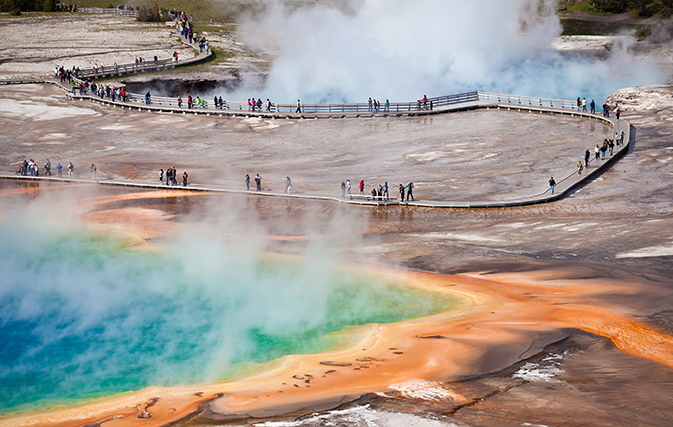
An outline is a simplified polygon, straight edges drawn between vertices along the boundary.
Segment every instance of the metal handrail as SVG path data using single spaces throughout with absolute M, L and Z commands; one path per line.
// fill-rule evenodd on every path
M 172 59 L 159 59 L 156 61 L 152 60 L 137 64 L 133 63 L 109 66 L 101 66 L 97 68 L 88 70 L 80 70 L 79 75 L 78 73 L 79 78 L 100 78 L 115 75 L 131 73 L 135 73 L 143 71 L 162 70 L 175 68 L 176 62 Z
M 383 105 L 377 110 L 365 103 L 319 104 L 300 104 L 300 114 L 371 113 L 388 113 L 422 111 L 429 111 L 437 107 L 479 100 L 477 91 L 465 93 L 431 98 L 429 97 L 426 104 L 421 101 L 409 102 L 397 102 L 389 103 L 388 109 Z M 201 103 L 197 103 L 197 98 L 193 98 L 193 105 L 192 110 L 208 109 L 212 110 L 247 111 L 253 112 L 249 109 L 247 101 L 224 101 L 222 110 L 213 100 L 205 100 Z M 261 111 L 255 106 L 255 113 L 296 113 L 296 104 L 273 104 L 269 110 L 264 102 Z M 168 106 L 179 107 L 178 98 L 150 96 L 150 105 Z M 145 95 L 132 93 L 126 93 L 126 102 L 146 103 Z M 188 110 L 187 99 L 183 97 L 182 104 L 184 109 Z M 79 83 L 82 79 L 74 79 Z
M 478 91 L 478 100 L 493 101 L 504 103 L 517 104 L 533 106 L 569 109 L 573 109 L 577 107 L 577 101 L 557 99 L 521 96 L 484 92 Z
M 136 10 L 124 10 L 116 8 L 103 8 L 91 7 L 89 8 L 77 8 L 76 11 L 82 13 L 105 14 L 110 14 L 126 16 L 130 16 L 134 17 L 138 15 L 139 12 Z

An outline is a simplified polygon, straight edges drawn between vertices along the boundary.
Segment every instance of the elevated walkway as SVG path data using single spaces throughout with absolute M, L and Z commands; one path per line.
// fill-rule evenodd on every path
M 569 169 L 574 171 L 558 179 L 554 194 L 548 189 L 541 193 L 514 199 L 507 199 L 505 195 L 502 200 L 488 201 L 477 201 L 426 200 L 402 201 L 395 198 L 384 200 L 377 200 L 370 196 L 348 195 L 344 198 L 321 194 L 298 193 L 286 194 L 280 191 L 248 191 L 201 183 L 191 183 L 187 186 L 168 186 L 154 182 L 108 178 L 95 181 L 91 179 L 73 179 L 49 177 L 26 177 L 0 172 L 0 178 L 30 181 L 48 181 L 85 183 L 120 186 L 142 189 L 178 190 L 227 193 L 312 200 L 320 200 L 351 204 L 373 206 L 409 206 L 431 208 L 490 208 L 524 206 L 551 202 L 562 198 L 571 193 L 574 189 L 604 172 L 621 157 L 627 153 L 631 144 L 630 124 L 625 120 L 620 120 L 559 108 L 533 106 L 487 101 L 472 101 L 468 106 L 454 106 L 425 113 L 432 114 L 447 113 L 476 108 L 512 110 L 530 114 L 563 114 L 604 121 L 611 124 L 615 132 L 625 131 L 624 144 L 616 147 L 611 157 L 608 153 L 606 159 L 594 159 L 593 154 L 588 168 L 579 173 L 574 169 L 576 165 L 569 165 Z M 546 182 L 547 177 L 539 177 Z M 89 176 L 88 171 L 82 175 Z

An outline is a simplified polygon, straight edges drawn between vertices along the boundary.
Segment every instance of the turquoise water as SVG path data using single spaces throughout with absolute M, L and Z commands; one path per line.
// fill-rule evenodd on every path
M 295 263 L 275 261 L 202 237 L 182 237 L 153 253 L 126 249 L 123 239 L 87 233 L 79 226 L 26 227 L 5 223 L 0 225 L 0 350 L 0 415 L 30 411 L 83 401 L 153 385 L 165 386 L 215 381 L 239 374 L 253 364 L 263 363 L 288 354 L 315 353 L 340 345 L 340 334 L 329 334 L 350 325 L 394 321 L 446 311 L 455 303 L 451 299 L 369 277 L 351 275 L 339 271 L 335 265 L 317 258 Z

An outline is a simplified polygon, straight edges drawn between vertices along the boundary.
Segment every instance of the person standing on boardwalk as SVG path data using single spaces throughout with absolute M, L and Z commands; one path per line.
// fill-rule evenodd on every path
M 245 178 L 246 190 L 250 191 L 249 190 L 250 178 L 249 174 L 245 174 Z
M 585 162 L 585 166 L 587 169 L 589 165 L 590 153 L 590 152 L 588 148 L 585 152 L 584 157 Z
M 345 198 L 346 184 L 342 181 L 340 185 L 341 192 L 342 194 L 342 198 Z
M 371 97 L 369 97 L 368 102 L 368 112 L 372 112 L 373 109 L 372 104 L 373 102 Z
M 615 109 L 616 119 L 619 120 L 621 112 L 621 110 L 618 106 L 616 110 Z
M 171 176 L 172 180 L 172 185 L 176 185 L 178 184 L 177 179 L 177 169 L 174 165 L 174 167 L 172 167 L 172 172 Z
M 556 183 L 553 177 L 554 176 L 552 176 L 549 181 L 549 185 L 551 190 L 551 194 L 554 194 L 554 190 L 556 185 Z
M 611 138 L 608 143 L 609 152 L 611 156 L 613 155 L 613 151 L 615 144 L 613 140 Z
M 72 162 L 69 162 L 67 169 L 68 169 L 68 176 L 70 179 L 74 178 L 74 166 Z
M 23 168 L 22 171 L 22 175 L 25 176 L 27 175 L 29 164 L 26 159 L 25 161 L 25 158 L 22 164 Z
M 403 202 L 404 202 L 405 196 L 405 189 L 403 185 L 401 184 L 399 184 L 399 189 L 398 189 L 400 196 L 400 201 Z
M 51 163 L 49 159 L 47 157 L 47 159 L 44 166 L 45 166 L 45 176 L 50 176 L 52 175 L 50 171 L 51 167 Z
M 578 160 L 577 166 L 578 174 L 580 174 L 580 176 L 583 169 L 583 165 L 581 159 L 579 162 Z
M 182 176 L 183 180 L 183 185 L 185 188 L 188 184 L 188 175 L 186 171 L 184 171 Z
M 384 182 L 383 189 L 383 195 L 386 201 L 387 200 L 389 199 L 389 190 L 388 183 L 386 182 Z
M 592 99 L 591 103 L 590 104 L 591 114 L 595 114 L 595 109 L 596 105 L 594 100 Z
M 290 176 L 286 177 L 286 181 L 285 186 L 286 186 L 285 193 L 290 194 L 291 190 L 291 186 L 292 186 Z
M 349 179 L 347 179 L 346 184 L 346 191 L 349 196 L 351 195 L 351 183 Z
M 160 175 L 159 182 L 162 183 L 163 183 L 164 173 L 163 169 L 160 169 Z
M 256 174 L 255 181 L 256 185 L 256 189 L 257 191 L 261 191 L 261 183 L 262 179 L 260 175 L 258 174 Z
M 361 180 L 359 184 L 359 191 L 360 195 L 364 195 L 364 186 L 365 188 L 364 180 Z
M 62 173 L 62 166 L 59 161 L 56 167 L 57 173 L 57 177 L 59 178 L 63 178 Z
M 93 162 L 90 167 L 94 181 L 96 181 L 96 177 L 97 169 L 96 165 Z
M 578 97 L 576 103 L 577 107 L 577 111 L 580 111 L 581 104 L 581 100 L 580 97 Z
M 582 101 L 582 111 L 587 111 L 587 103 L 586 98 L 583 98 Z
M 619 134 L 619 141 L 622 146 L 624 142 L 625 133 L 622 129 Z
M 410 197 L 412 201 L 414 201 L 413 190 L 414 186 L 413 182 L 409 182 L 407 185 L 407 201 L 408 201 Z
M 595 150 L 594 148 L 595 154 L 595 158 L 597 161 L 600 157 L 600 149 L 599 145 L 596 145 Z

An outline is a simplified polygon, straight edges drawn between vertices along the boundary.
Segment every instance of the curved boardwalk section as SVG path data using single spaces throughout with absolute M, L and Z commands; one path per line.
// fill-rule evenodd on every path
M 141 95 L 130 95 L 130 101 L 120 102 L 87 94 L 74 95 L 67 93 L 72 100 L 89 100 L 113 107 L 166 114 L 204 114 L 216 116 L 231 115 L 249 117 L 257 116 L 275 119 L 326 119 L 335 118 L 334 110 L 343 110 L 335 114 L 338 118 L 422 116 L 426 115 L 456 113 L 462 111 L 480 109 L 504 109 L 525 114 L 543 114 L 575 116 L 579 119 L 600 120 L 612 126 L 614 133 L 624 131 L 624 144 L 615 147 L 614 154 L 604 160 L 590 160 L 594 167 L 588 168 L 579 173 L 571 165 L 568 175 L 558 179 L 554 195 L 548 190 L 542 193 L 515 199 L 504 198 L 498 201 L 455 201 L 423 200 L 406 202 L 395 199 L 378 200 L 371 197 L 355 196 L 344 198 L 307 194 L 287 194 L 276 192 L 241 191 L 210 185 L 191 184 L 187 187 L 169 187 L 150 182 L 109 179 L 98 181 L 98 184 L 145 188 L 236 193 L 263 196 L 274 196 L 291 198 L 335 201 L 343 203 L 379 206 L 400 205 L 439 208 L 486 208 L 520 206 L 550 202 L 568 195 L 573 189 L 609 168 L 616 160 L 628 152 L 631 138 L 630 126 L 627 121 L 574 110 L 572 101 L 502 95 L 483 92 L 472 92 L 428 99 L 428 103 L 411 102 L 390 104 L 386 111 L 367 111 L 368 104 L 314 104 L 306 106 L 301 113 L 287 113 L 282 111 L 247 112 L 237 112 L 215 109 L 186 110 L 170 103 L 177 100 L 165 98 L 167 105 L 143 104 L 133 101 Z M 28 180 L 42 180 L 92 182 L 88 180 L 30 177 L 0 174 L 4 178 Z M 1 83 L 51 83 L 63 88 L 57 81 L 6 81 Z

